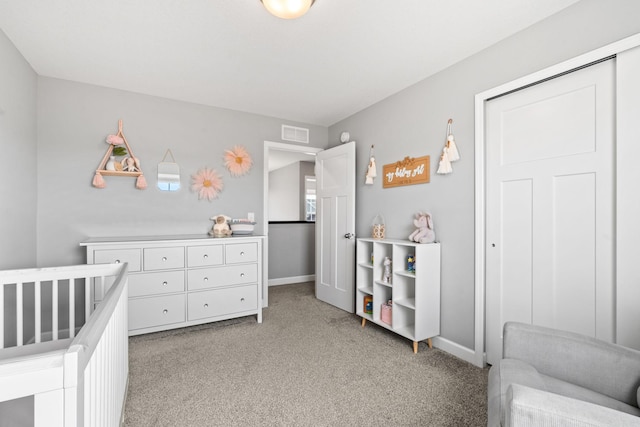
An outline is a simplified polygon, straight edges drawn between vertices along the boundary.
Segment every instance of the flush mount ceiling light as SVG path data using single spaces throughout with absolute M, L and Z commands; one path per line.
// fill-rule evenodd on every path
M 300 17 L 306 13 L 316 0 L 261 0 L 265 8 L 272 14 L 277 17 L 284 19 L 294 19 Z

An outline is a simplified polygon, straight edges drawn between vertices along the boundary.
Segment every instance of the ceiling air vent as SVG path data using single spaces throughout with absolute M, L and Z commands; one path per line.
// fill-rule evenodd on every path
M 309 129 L 305 128 L 296 127 L 287 125 L 282 125 L 282 140 L 295 142 L 309 144 Z

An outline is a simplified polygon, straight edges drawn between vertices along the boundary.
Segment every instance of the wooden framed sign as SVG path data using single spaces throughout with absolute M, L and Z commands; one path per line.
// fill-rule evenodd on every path
M 430 179 L 430 156 L 422 156 L 424 157 L 414 158 L 406 157 L 402 160 L 391 164 L 387 164 L 383 166 L 383 188 L 387 188 L 401 186 L 418 184 L 429 183 Z

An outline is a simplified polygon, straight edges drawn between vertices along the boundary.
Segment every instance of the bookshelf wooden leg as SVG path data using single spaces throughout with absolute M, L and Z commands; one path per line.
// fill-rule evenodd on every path
M 414 354 L 417 354 L 418 350 L 418 343 L 417 341 L 413 341 L 413 350 Z
M 432 349 L 432 340 L 433 339 L 429 338 L 427 340 L 428 347 L 431 349 Z
M 364 327 L 366 323 L 366 320 L 363 316 L 361 326 Z

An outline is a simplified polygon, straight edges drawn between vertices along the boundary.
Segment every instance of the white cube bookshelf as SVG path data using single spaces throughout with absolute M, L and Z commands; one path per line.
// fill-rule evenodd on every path
M 431 338 L 440 335 L 440 243 L 423 244 L 402 240 L 362 238 L 357 240 L 356 305 L 356 314 L 362 317 L 362 327 L 369 321 L 392 331 L 412 341 L 414 352 L 417 352 L 419 341 L 427 340 L 428 346 L 432 347 Z M 392 320 L 390 325 L 381 320 L 381 305 L 392 300 Z M 390 284 L 383 281 L 385 256 L 392 260 Z M 372 297 L 372 314 L 365 312 L 365 297 Z M 407 261 L 408 255 L 413 255 L 415 268 L 415 272 L 409 272 Z

